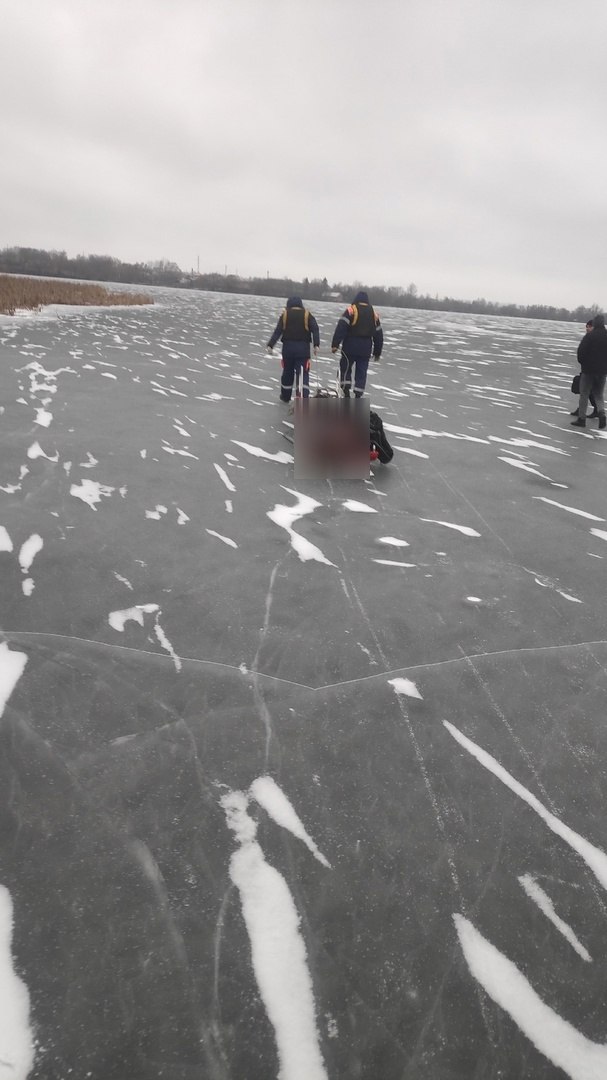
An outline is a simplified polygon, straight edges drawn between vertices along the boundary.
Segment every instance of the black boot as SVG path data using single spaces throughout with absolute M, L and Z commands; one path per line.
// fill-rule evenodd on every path
M 577 417 L 579 414 L 579 407 L 570 413 L 570 415 L 575 416 Z
M 588 414 L 587 418 L 590 419 L 598 418 L 600 415 L 596 409 L 595 407 L 593 411 L 593 412 L 589 414 Z
M 585 428 L 586 424 L 586 419 L 584 418 L 580 418 L 579 415 L 577 420 L 571 422 L 571 426 L 583 428 Z
M 607 426 L 607 418 L 604 412 L 603 414 L 598 414 L 599 419 L 599 423 L 598 425 L 599 429 L 605 429 Z

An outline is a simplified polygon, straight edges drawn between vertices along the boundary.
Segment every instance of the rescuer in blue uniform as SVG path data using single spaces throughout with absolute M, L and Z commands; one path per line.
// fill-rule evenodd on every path
M 368 364 L 372 353 L 375 361 L 379 360 L 383 347 L 383 333 L 379 317 L 370 303 L 368 294 L 364 291 L 359 291 L 350 305 L 339 319 L 333 337 L 331 349 L 335 353 L 341 345 L 340 370 L 340 384 L 345 396 L 350 397 L 352 382 L 352 373 L 354 369 L 354 394 L 356 398 L 362 397 L 365 389 Z
M 279 319 L 267 346 L 270 353 L 278 339 L 282 338 L 282 369 L 280 399 L 285 402 L 290 402 L 294 382 L 296 382 L 296 393 L 299 397 L 300 372 L 303 396 L 307 398 L 309 394 L 310 349 L 313 343 L 314 355 L 318 354 L 319 340 L 319 329 L 316 319 L 303 305 L 302 299 L 296 295 L 288 299 L 286 306 Z

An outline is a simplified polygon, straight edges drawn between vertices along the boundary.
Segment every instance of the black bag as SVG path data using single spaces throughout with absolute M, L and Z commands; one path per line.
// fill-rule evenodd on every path
M 580 383 L 581 375 L 577 373 L 573 378 L 571 386 L 571 392 L 576 395 L 579 395 L 580 391 Z
M 379 459 L 382 464 L 386 464 L 392 460 L 394 452 L 388 441 L 384 431 L 382 420 L 376 412 L 370 409 L 370 450 L 377 450 Z

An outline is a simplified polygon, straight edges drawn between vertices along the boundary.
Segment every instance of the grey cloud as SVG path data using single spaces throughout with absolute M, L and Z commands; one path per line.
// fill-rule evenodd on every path
M 594 236 L 604 231 L 602 108 L 607 81 L 603 63 L 590 62 L 589 25 L 598 39 L 607 21 L 604 4 L 590 0 L 577 10 L 563 0 L 510 1 L 380 0 L 371 7 L 360 0 L 257 1 L 181 0 L 110 0 L 102 5 L 93 0 L 24 0 L 4 11 L 5 62 L 0 73 L 0 92 L 10 104 L 0 125 L 3 166 L 2 233 L 5 242 L 109 253 L 125 259 L 172 258 L 188 269 L 199 255 L 204 269 L 230 267 L 244 273 L 272 272 L 402 284 L 415 280 L 423 291 L 560 304 L 600 301 L 603 257 Z

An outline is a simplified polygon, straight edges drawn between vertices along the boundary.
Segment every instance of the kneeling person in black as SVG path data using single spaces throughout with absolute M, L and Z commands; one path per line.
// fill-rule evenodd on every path
M 299 384 L 301 372 L 302 392 L 304 397 L 309 397 L 310 347 L 313 343 L 315 357 L 318 353 L 319 341 L 319 329 L 316 319 L 304 306 L 300 297 L 294 296 L 288 299 L 286 306 L 279 319 L 267 347 L 270 353 L 279 339 L 282 339 L 282 369 L 280 399 L 285 402 L 290 401 L 294 382 L 296 383 L 296 393 L 299 397 Z

